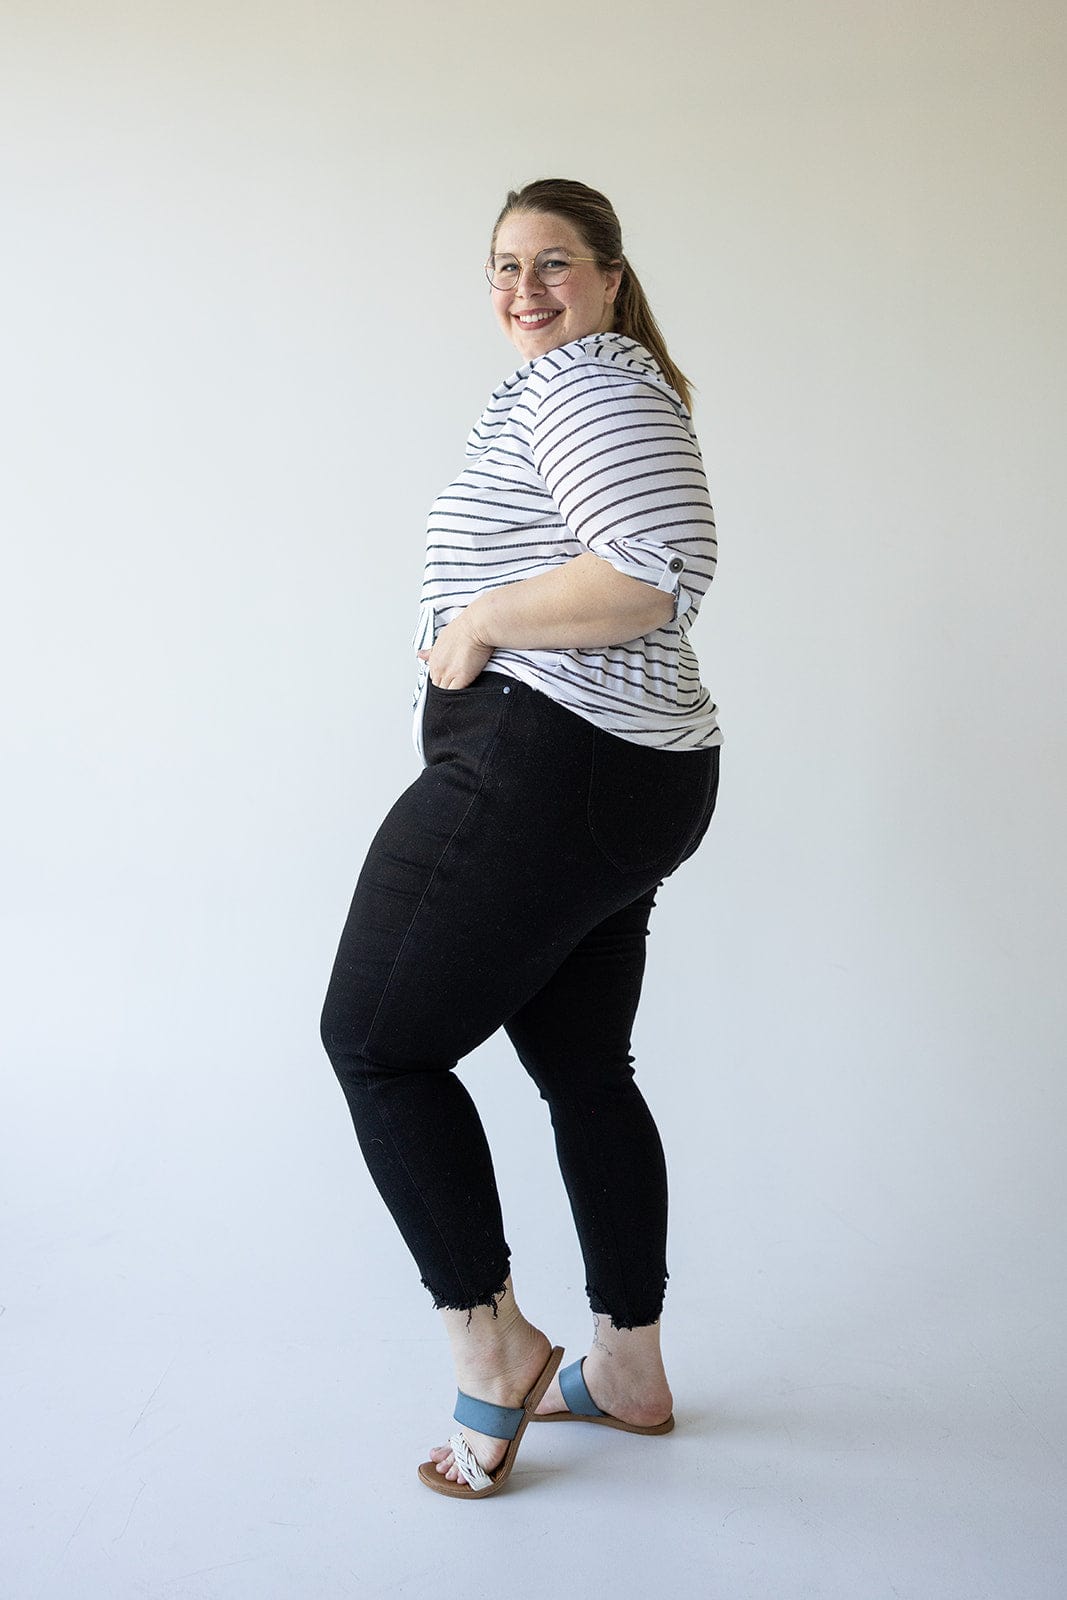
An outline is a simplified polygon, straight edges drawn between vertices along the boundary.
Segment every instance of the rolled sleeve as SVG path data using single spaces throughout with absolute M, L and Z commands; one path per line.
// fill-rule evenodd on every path
M 648 583 L 657 589 L 674 596 L 674 607 L 670 620 L 687 615 L 693 602 L 682 581 L 686 566 L 685 558 L 670 547 L 648 537 L 639 537 L 628 540 L 600 542 L 596 547 L 589 545 L 600 558 L 608 560 L 619 572 Z

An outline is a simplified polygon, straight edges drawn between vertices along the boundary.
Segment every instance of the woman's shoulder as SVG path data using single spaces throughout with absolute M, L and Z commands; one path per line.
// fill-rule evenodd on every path
M 613 331 L 591 334 L 548 352 L 527 365 L 528 383 L 542 399 L 549 393 L 559 393 L 586 388 L 613 389 L 620 393 L 650 387 L 669 397 L 677 406 L 682 407 L 682 402 L 652 354 L 634 338 Z
M 559 375 L 579 371 L 593 375 L 600 369 L 651 375 L 662 378 L 659 367 L 651 353 L 634 339 L 614 331 L 590 334 L 551 350 L 529 363 L 523 371 L 543 381 L 551 381 Z
M 467 442 L 467 455 L 479 453 L 503 433 L 518 432 L 527 436 L 541 407 L 548 403 L 550 410 L 556 402 L 579 401 L 586 391 L 610 392 L 619 400 L 651 388 L 668 397 L 678 411 L 687 416 L 686 407 L 650 352 L 635 339 L 614 331 L 586 335 L 523 364 L 494 389 Z

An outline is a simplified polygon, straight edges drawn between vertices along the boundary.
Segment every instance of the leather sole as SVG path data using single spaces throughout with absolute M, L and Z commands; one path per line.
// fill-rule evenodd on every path
M 674 1430 L 675 1424 L 673 1413 L 662 1423 L 654 1425 L 641 1425 L 631 1424 L 608 1415 L 594 1416 L 577 1414 L 569 1411 L 559 1411 L 551 1413 L 536 1414 L 530 1419 L 536 1422 L 572 1422 L 585 1423 L 609 1427 L 621 1431 L 646 1435 L 662 1435 Z

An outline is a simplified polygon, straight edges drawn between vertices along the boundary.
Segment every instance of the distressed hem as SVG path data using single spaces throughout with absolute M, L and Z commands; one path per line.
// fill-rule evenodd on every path
M 670 1274 L 666 1274 L 655 1307 L 651 1301 L 646 1301 L 644 1305 L 630 1306 L 627 1313 L 620 1312 L 617 1316 L 604 1302 L 604 1297 L 592 1286 L 586 1286 L 591 1311 L 596 1315 L 609 1316 L 611 1329 L 620 1330 L 631 1330 L 635 1328 L 655 1325 L 661 1318 L 666 1292 L 666 1282 Z
M 468 1326 L 470 1326 L 474 1309 L 484 1306 L 492 1308 L 494 1319 L 498 1314 L 498 1302 L 507 1292 L 506 1278 L 497 1288 L 481 1296 L 457 1301 L 450 1299 L 448 1295 L 439 1294 L 426 1279 L 422 1277 L 421 1282 L 429 1291 L 433 1297 L 434 1309 L 441 1310 L 468 1311 Z

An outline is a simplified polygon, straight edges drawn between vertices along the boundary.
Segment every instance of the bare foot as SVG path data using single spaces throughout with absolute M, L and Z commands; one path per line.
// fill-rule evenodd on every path
M 511 1301 L 511 1310 L 505 1314 L 502 1303 L 495 1327 L 489 1308 L 477 1308 L 468 1329 L 466 1312 L 441 1312 L 449 1326 L 458 1388 L 467 1394 L 508 1408 L 520 1406 L 542 1371 L 553 1346 L 545 1334 L 526 1321 Z M 475 1458 L 487 1473 L 492 1473 L 505 1457 L 509 1442 L 463 1425 L 461 1430 L 474 1452 Z M 449 1444 L 432 1447 L 428 1456 L 442 1475 L 451 1482 L 467 1483 Z M 454 1422 L 449 1432 L 457 1431 Z
M 639 1426 L 655 1426 L 667 1420 L 673 1409 L 673 1396 L 666 1377 L 659 1346 L 659 1324 L 630 1330 L 613 1329 L 606 1315 L 594 1315 L 594 1336 L 591 1350 L 584 1360 L 582 1374 L 592 1399 L 600 1409 L 618 1420 Z M 537 1415 L 569 1410 L 562 1394 L 557 1373 L 536 1409 Z

